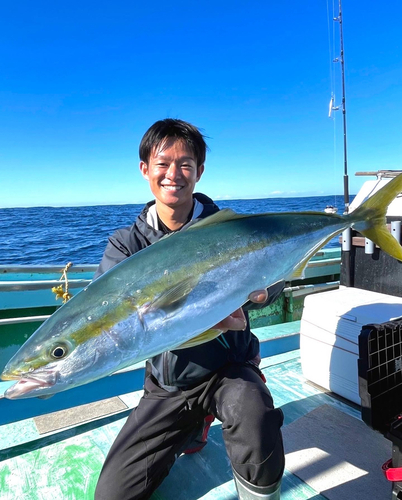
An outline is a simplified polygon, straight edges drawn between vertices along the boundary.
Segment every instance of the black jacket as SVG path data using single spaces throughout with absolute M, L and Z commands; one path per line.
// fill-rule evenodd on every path
M 269 300 L 264 304 L 254 304 L 250 302 L 244 306 L 245 313 L 247 320 L 247 327 L 245 331 L 230 331 L 209 342 L 190 348 L 165 352 L 149 360 L 149 368 L 161 386 L 168 390 L 174 390 L 178 388 L 187 388 L 198 384 L 202 382 L 228 362 L 246 362 L 255 358 L 259 352 L 259 341 L 250 329 L 247 310 L 261 308 L 275 301 L 283 290 L 283 281 L 269 288 Z M 147 214 L 150 208 L 156 202 L 152 201 L 146 205 L 132 226 L 117 230 L 110 238 L 101 262 L 95 274 L 95 278 L 99 276 L 126 258 L 157 241 L 165 234 L 161 231 L 155 229 L 147 223 Z M 202 212 L 198 218 L 202 219 L 220 210 L 209 197 L 199 193 L 193 195 L 203 206 Z

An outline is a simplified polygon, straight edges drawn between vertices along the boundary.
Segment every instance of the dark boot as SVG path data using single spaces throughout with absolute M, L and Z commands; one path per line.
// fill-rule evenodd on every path
M 238 494 L 239 500 L 280 500 L 281 479 L 272 485 L 266 486 L 256 486 L 248 482 L 243 478 L 232 468 L 235 483 Z

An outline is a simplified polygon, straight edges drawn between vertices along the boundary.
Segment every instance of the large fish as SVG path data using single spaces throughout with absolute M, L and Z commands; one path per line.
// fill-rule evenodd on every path
M 64 305 L 42 324 L 7 364 L 0 378 L 18 381 L 6 391 L 5 397 L 12 399 L 51 395 L 95 380 L 167 350 L 186 347 L 207 341 L 221 333 L 211 328 L 245 303 L 251 291 L 265 288 L 279 280 L 288 279 L 301 271 L 315 252 L 338 233 L 351 226 L 376 243 L 385 251 L 397 259 L 402 261 L 402 248 L 385 226 L 386 207 L 402 190 L 402 175 L 399 175 L 348 216 L 311 212 L 240 215 L 226 209 L 196 223 L 185 230 L 166 237 L 122 262 L 93 282 Z

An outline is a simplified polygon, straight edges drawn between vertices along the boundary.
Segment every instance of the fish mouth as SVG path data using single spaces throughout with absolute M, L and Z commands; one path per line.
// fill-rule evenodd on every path
M 17 380 L 21 377 L 19 376 L 4 372 L 0 375 L 0 379 L 4 381 Z
M 17 399 L 25 397 L 31 397 L 30 395 L 34 390 L 36 395 L 32 394 L 32 396 L 40 396 L 41 392 L 55 385 L 57 378 L 57 372 L 45 372 L 47 373 L 25 374 L 19 376 L 12 374 L 3 373 L 1 376 L 1 380 L 16 380 L 16 383 L 6 390 L 3 396 L 8 399 Z M 37 394 L 36 391 L 40 391 Z

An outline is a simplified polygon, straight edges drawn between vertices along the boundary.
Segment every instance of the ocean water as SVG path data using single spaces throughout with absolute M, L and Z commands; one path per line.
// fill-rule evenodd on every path
M 107 206 L 10 208 L 0 209 L 0 265 L 64 265 L 70 261 L 74 264 L 97 264 L 101 259 L 109 235 L 119 228 L 131 225 L 142 209 L 142 204 L 114 205 Z M 323 196 L 320 197 L 280 198 L 215 201 L 220 208 L 230 208 L 239 213 L 254 213 L 313 210 L 323 211 L 327 205 L 336 205 L 340 214 L 343 210 L 343 197 Z M 327 246 L 331 247 L 340 246 L 336 237 Z

